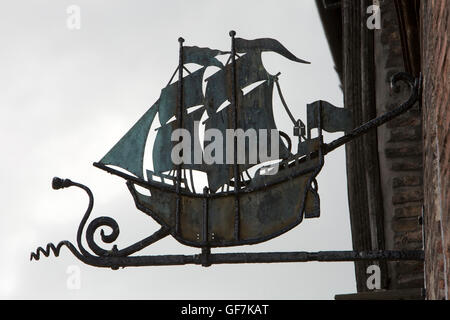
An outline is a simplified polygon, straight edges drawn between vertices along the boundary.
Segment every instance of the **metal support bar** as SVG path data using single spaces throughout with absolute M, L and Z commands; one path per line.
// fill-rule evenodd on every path
M 398 81 L 402 80 L 408 84 L 411 90 L 411 94 L 407 102 L 404 103 L 400 106 L 378 117 L 369 121 L 354 129 L 349 133 L 344 136 L 333 141 L 325 146 L 325 154 L 326 154 L 349 142 L 376 128 L 404 113 L 410 109 L 419 101 L 422 88 L 422 75 L 416 79 L 406 73 L 398 73 L 393 76 L 391 80 L 391 86 L 393 89 Z
M 211 264 L 232 263 L 261 263 L 292 262 L 310 262 L 314 261 L 323 262 L 343 262 L 369 260 L 424 260 L 424 252 L 420 250 L 418 251 L 374 251 L 368 252 L 346 251 L 303 252 L 282 252 L 278 253 L 274 252 L 268 253 L 242 253 L 220 254 L 212 254 L 208 257 Z
M 203 250 L 202 254 L 192 255 L 174 255 L 152 256 L 113 257 L 104 257 L 98 258 L 77 256 L 79 259 L 88 264 L 99 267 L 104 267 L 116 269 L 122 267 L 160 266 L 179 265 L 187 265 L 187 264 L 208 266 L 216 264 L 267 263 L 283 263 L 306 262 L 342 262 L 365 261 L 381 260 L 398 261 L 402 260 L 417 261 L 424 261 L 424 253 L 422 250 L 412 251 L 372 251 L 368 252 L 346 251 L 303 252 L 294 252 L 228 253 L 210 254 L 209 250 Z M 34 257 L 37 261 L 40 257 Z

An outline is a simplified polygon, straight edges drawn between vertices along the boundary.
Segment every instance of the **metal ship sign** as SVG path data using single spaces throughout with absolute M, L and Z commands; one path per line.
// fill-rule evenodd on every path
M 392 111 L 353 129 L 351 115 L 347 109 L 334 106 L 324 101 L 317 101 L 307 105 L 307 123 L 293 117 L 282 95 L 278 77 L 267 72 L 261 60 L 261 52 L 274 52 L 295 63 L 309 63 L 298 58 L 279 42 L 268 38 L 249 40 L 235 37 L 235 32 L 231 30 L 231 50 L 227 51 L 183 45 L 184 39 L 179 39 L 179 64 L 168 84 L 161 92 L 160 97 L 123 137 L 95 166 L 125 180 L 137 208 L 160 224 L 161 228 L 141 241 L 121 249 L 115 245 L 109 250 L 103 248 L 93 240 L 96 229 L 101 229 L 101 241 L 112 244 L 119 237 L 119 226 L 111 217 L 100 217 L 91 221 L 86 228 L 93 206 L 93 195 L 88 187 L 67 179 L 53 178 L 53 189 L 60 189 L 74 186 L 85 190 L 89 197 L 89 205 L 78 229 L 76 246 L 68 241 L 62 241 L 56 246 L 51 243 L 31 254 L 31 259 L 39 259 L 41 254 L 48 256 L 52 252 L 57 256 L 64 245 L 79 259 L 93 266 L 114 268 L 133 266 L 197 264 L 205 266 L 221 263 L 256 263 L 318 261 L 346 261 L 384 259 L 399 260 L 423 259 L 423 251 L 393 251 L 359 252 L 350 251 L 241 253 L 213 254 L 211 248 L 256 244 L 270 240 L 296 227 L 305 219 L 320 217 L 320 201 L 316 178 L 325 163 L 325 156 L 337 148 L 405 112 L 419 100 L 420 80 L 403 73 L 395 75 L 392 80 L 392 86 L 401 80 L 410 87 L 409 100 Z M 201 253 L 194 255 L 139 256 L 134 254 L 167 236 L 171 236 L 184 245 L 201 248 Z M 276 127 L 273 112 L 272 99 L 275 88 L 280 96 L 284 108 L 292 122 L 295 141 Z M 323 132 L 346 132 L 344 136 L 328 144 L 323 142 Z M 150 129 L 155 121 L 159 122 L 152 150 L 146 150 Z M 144 154 L 152 154 L 153 169 L 144 168 Z M 207 184 L 201 191 L 195 188 L 200 175 L 207 178 Z M 205 70 L 212 65 L 220 70 L 205 79 Z M 185 65 L 194 63 L 201 67 L 194 72 L 190 72 Z M 223 65 L 216 56 L 229 54 L 228 61 Z M 85 235 L 90 251 L 84 249 L 82 241 Z M 293 143 L 297 144 L 296 152 L 291 151 Z M 106 234 L 103 227 L 108 227 L 110 232 Z M 198 134 L 201 126 L 205 134 Z

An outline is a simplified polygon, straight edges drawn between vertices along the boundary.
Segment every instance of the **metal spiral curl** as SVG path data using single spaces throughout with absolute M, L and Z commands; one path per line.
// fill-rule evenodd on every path
M 117 261 L 124 263 L 128 261 L 126 257 L 161 239 L 169 234 L 169 230 L 163 227 L 150 236 L 122 250 L 118 250 L 115 244 L 111 250 L 105 250 L 95 243 L 94 236 L 96 230 L 103 227 L 107 227 L 111 229 L 110 233 L 106 234 L 104 229 L 100 229 L 101 240 L 105 243 L 112 243 L 119 237 L 119 227 L 116 221 L 109 217 L 100 217 L 93 220 L 88 226 L 86 232 L 86 239 L 89 247 L 97 256 L 93 255 L 85 249 L 82 243 L 82 238 L 83 230 L 92 211 L 94 199 L 91 190 L 86 186 L 72 181 L 68 179 L 62 179 L 55 177 L 52 182 L 53 189 L 57 190 L 74 186 L 82 189 L 88 194 L 89 200 L 88 207 L 80 223 L 77 234 L 77 239 L 78 249 L 70 242 L 66 240 L 59 242 L 56 246 L 52 243 L 48 243 L 46 248 L 38 247 L 35 252 L 31 252 L 30 260 L 39 260 L 42 254 L 47 258 L 53 253 L 57 258 L 63 246 L 65 246 L 80 260 L 87 264 L 100 267 L 109 267 L 113 269 L 118 269 Z
M 380 126 L 411 109 L 420 99 L 422 91 L 422 73 L 419 78 L 415 78 L 407 73 L 401 72 L 394 74 L 391 78 L 390 85 L 392 90 L 399 92 L 400 90 L 399 82 L 403 82 L 410 88 L 410 94 L 407 101 L 406 101 L 394 109 L 384 114 L 361 125 L 342 137 L 335 140 L 328 144 L 324 144 L 324 153 L 327 154 L 360 136 Z
M 48 258 L 53 251 L 54 256 L 57 257 L 59 256 L 61 248 L 64 246 L 68 247 L 71 251 L 75 250 L 76 252 L 76 248 L 68 241 L 60 241 L 56 247 L 53 243 L 48 243 L 45 249 L 41 247 L 36 248 L 36 252 L 32 252 L 30 256 L 30 261 L 35 260 L 37 260 L 36 261 L 40 259 L 40 255 L 43 254 L 46 258 L 47 256 Z
M 93 220 L 89 225 L 86 232 L 86 237 L 89 247 L 93 252 L 99 256 L 106 256 L 117 255 L 118 251 L 116 246 L 114 245 L 112 250 L 106 250 L 102 248 L 95 243 L 94 238 L 95 231 L 99 228 L 104 227 L 108 227 L 112 229 L 111 233 L 106 235 L 103 228 L 100 233 L 103 242 L 107 243 L 111 243 L 115 241 L 118 237 L 120 232 L 119 227 L 116 221 L 109 217 L 100 217 Z

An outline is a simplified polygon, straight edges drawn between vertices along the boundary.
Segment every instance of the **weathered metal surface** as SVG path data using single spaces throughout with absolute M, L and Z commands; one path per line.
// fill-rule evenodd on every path
M 268 38 L 264 38 L 252 40 L 248 40 L 240 38 L 235 39 L 236 52 L 241 53 L 252 52 L 262 52 L 269 51 L 277 53 L 292 61 L 306 64 L 310 64 L 310 62 L 303 60 L 298 58 L 287 49 L 278 41 L 274 39 Z
M 225 52 L 208 48 L 202 48 L 195 46 L 184 46 L 183 51 L 183 58 L 184 64 L 193 63 L 198 64 L 204 66 L 215 66 L 221 68 L 224 66 L 216 57 L 218 55 L 225 54 L 228 52 Z
M 74 246 L 69 242 L 62 241 L 56 247 L 52 244 L 47 245 L 46 249 L 38 248 L 37 252 L 31 254 L 31 260 L 39 260 L 41 252 L 47 258 L 52 251 L 57 258 L 62 247 L 65 246 L 81 261 L 91 266 L 109 268 L 115 269 L 129 267 L 156 266 L 183 265 L 193 264 L 206 266 L 210 266 L 216 264 L 233 264 L 274 263 L 315 262 L 340 262 L 363 261 L 424 261 L 424 252 L 421 250 L 399 251 L 370 251 L 366 252 L 350 251 L 299 252 L 272 252 L 250 253 L 229 253 L 215 254 L 179 255 L 145 256 L 129 256 L 123 257 L 119 256 L 95 257 L 84 256 L 80 254 Z
M 297 58 L 276 40 L 272 39 L 266 39 L 246 40 L 237 38 L 237 48 L 233 53 L 232 60 L 234 61 L 235 52 L 245 53 L 245 55 L 224 67 L 215 57 L 226 52 L 207 48 L 191 47 L 183 47 L 184 40 L 180 42 L 180 62 L 177 70 L 179 74 L 179 80 L 163 89 L 157 105 L 151 113 L 152 117 L 143 127 L 140 122 L 99 162 L 121 167 L 143 179 L 143 170 L 142 166 L 146 139 L 146 134 L 157 111 L 162 126 L 158 131 L 153 150 L 154 170 L 157 175 L 174 168 L 170 155 L 167 150 L 175 145 L 171 141 L 171 133 L 183 123 L 183 128 L 185 119 L 189 122 L 189 117 L 186 117 L 186 109 L 192 106 L 205 104 L 209 117 L 206 123 L 206 129 L 216 128 L 224 132 L 228 128 L 232 127 L 232 109 L 236 108 L 237 113 L 246 113 L 239 117 L 240 121 L 236 124 L 235 128 L 275 128 L 271 106 L 273 77 L 264 68 L 261 58 L 261 51 L 274 51 L 295 62 L 306 62 Z M 182 167 L 207 172 L 211 184 L 210 188 L 214 192 L 234 177 L 234 165 L 225 165 L 207 170 L 203 164 Z M 251 92 L 248 98 L 242 95 L 242 89 L 249 85 L 262 80 L 266 80 L 272 85 L 266 85 L 265 92 L 257 91 Z M 202 80 L 206 66 L 218 66 L 222 69 L 207 79 L 206 98 L 202 92 Z M 196 63 L 205 67 L 185 77 L 181 76 L 185 63 Z M 216 113 L 217 109 L 222 103 L 235 99 L 234 106 L 225 108 L 224 112 Z M 181 115 L 177 116 L 177 120 L 164 127 L 167 122 L 176 115 L 177 107 L 182 99 Z M 286 158 L 290 153 L 280 139 L 280 150 L 281 158 Z M 194 121 L 199 120 L 200 110 L 195 113 Z M 238 170 L 238 175 L 249 167 Z M 198 147 L 196 139 L 191 145 Z M 248 111 L 246 106 L 253 106 Z M 254 93 L 262 93 L 256 97 Z M 219 172 L 218 178 L 213 177 Z M 223 151 L 226 148 L 224 140 Z M 209 142 L 203 143 L 206 147 Z M 236 90 L 232 91 L 234 85 Z
M 406 73 L 396 73 L 391 79 L 391 87 L 393 88 L 397 87 L 399 81 L 401 81 L 408 85 L 410 89 L 410 95 L 407 101 L 394 109 L 354 129 L 343 137 L 339 138 L 328 144 L 326 144 L 324 150 L 325 154 L 330 152 L 350 141 L 378 127 L 404 113 L 413 107 L 419 100 L 422 87 L 422 75 L 417 79 Z
M 125 135 L 100 161 L 101 164 L 117 166 L 123 168 L 141 178 L 143 178 L 143 161 L 145 146 L 149 130 L 159 108 L 159 99 Z
M 266 130 L 268 136 L 266 142 L 267 150 L 271 151 L 271 139 L 270 134 L 272 129 L 276 129 L 275 121 L 273 117 L 272 108 L 272 103 L 273 81 L 269 80 L 261 84 L 244 96 L 238 97 L 238 102 L 240 111 L 237 123 L 237 128 L 244 130 L 245 132 L 249 129 L 254 129 L 257 135 L 257 147 L 261 147 L 261 142 L 259 138 L 259 130 Z M 228 169 L 231 167 L 225 163 L 226 159 L 225 157 L 226 153 L 224 151 L 223 155 L 222 164 L 216 164 L 207 168 L 209 187 L 214 192 L 225 183 L 231 180 L 234 176 L 234 172 Z M 226 137 L 226 131 L 229 127 L 228 125 L 230 108 L 226 108 L 212 115 L 209 120 L 207 128 L 211 127 L 217 129 L 221 132 L 223 137 Z M 239 165 L 239 174 L 255 165 L 263 162 L 258 153 L 256 155 L 257 160 L 254 164 L 249 161 L 250 155 L 249 143 L 246 143 L 244 154 L 246 162 Z M 290 156 L 290 152 L 279 137 L 278 142 L 279 158 L 283 159 Z M 223 147 L 226 151 L 226 141 L 223 141 Z
M 202 68 L 182 78 L 183 86 L 183 112 L 186 113 L 186 109 L 195 106 L 203 104 L 204 100 L 202 89 L 202 84 L 205 68 Z M 166 124 L 169 119 L 176 115 L 177 106 L 178 88 L 179 81 L 176 81 L 168 86 L 161 91 L 159 112 L 158 114 L 161 125 Z
M 118 225 L 111 218 L 96 219 L 94 227 L 90 227 L 87 236 L 89 247 L 94 249 L 98 256 L 94 256 L 84 249 L 81 240 L 84 227 L 92 210 L 93 202 L 93 196 L 90 190 L 86 186 L 67 180 L 63 180 L 55 178 L 53 182 L 53 188 L 57 189 L 75 186 L 85 190 L 89 197 L 89 205 L 79 227 L 77 235 L 78 250 L 74 245 L 67 241 L 62 241 L 58 245 L 48 244 L 45 250 L 41 247 L 31 254 L 30 259 L 39 259 L 41 253 L 48 257 L 52 251 L 57 257 L 63 246 L 67 246 L 76 257 L 87 264 L 100 267 L 109 267 L 115 269 L 119 267 L 134 266 L 165 265 L 200 264 L 205 266 L 221 263 L 261 263 L 284 262 L 326 261 L 417 260 L 423 260 L 424 254 L 422 250 L 416 251 L 340 252 L 339 251 L 318 253 L 295 252 L 287 253 L 266 253 L 210 254 L 208 249 L 203 248 L 201 255 L 190 256 L 174 255 L 129 257 L 128 255 L 166 236 L 169 232 L 170 228 L 163 227 L 153 235 L 120 251 L 115 247 L 111 250 L 102 250 L 93 243 L 94 239 L 92 235 L 96 229 L 103 225 L 113 227 L 113 232 L 107 236 L 102 235 L 103 241 L 112 242 L 118 237 Z M 400 74 L 393 77 L 392 84 L 400 80 L 407 82 L 411 89 L 411 94 L 408 101 L 387 114 L 383 115 L 367 124 L 355 129 L 347 135 L 330 144 L 324 152 L 330 151 L 353 138 L 386 122 L 411 108 L 418 100 L 420 94 L 421 80 L 417 78 L 414 82 L 410 76 L 404 74 Z M 127 179 L 129 187 L 134 183 L 142 186 L 153 187 L 149 183 L 138 178 L 131 176 L 98 163 L 96 166 L 110 172 Z M 171 224 L 171 217 L 174 213 L 168 196 L 165 201 L 165 209 L 167 213 L 162 219 L 159 215 L 153 217 L 161 224 L 165 223 Z M 187 193 L 190 198 L 210 199 L 228 197 L 228 193 L 195 197 Z M 171 188 L 161 188 L 159 200 L 168 195 L 175 194 Z M 317 167 L 310 179 L 308 192 L 315 191 L 317 187 L 311 187 L 316 173 L 321 169 Z M 287 180 L 279 177 L 273 177 L 273 181 L 266 187 L 275 186 Z M 321 146 L 318 151 L 314 151 L 309 157 L 313 158 L 318 155 L 323 165 Z M 310 169 L 304 169 L 289 178 L 298 177 L 310 173 Z M 247 194 L 264 189 L 248 187 L 242 194 Z M 211 231 L 211 241 L 215 240 L 209 224 L 207 229 Z M 204 213 L 204 200 L 202 200 L 202 208 Z M 222 220 L 230 221 L 226 216 Z M 218 225 L 222 226 L 220 218 Z M 289 171 L 280 170 L 285 173 Z M 305 204 L 308 206 L 308 199 Z M 209 204 L 208 208 L 213 208 Z
M 312 139 L 306 140 L 300 143 L 299 146 L 297 154 L 297 156 L 301 156 L 312 153 L 315 151 L 317 152 L 319 148 L 320 144 L 320 138 L 314 138 Z
M 232 64 L 228 64 L 221 70 L 215 73 L 206 79 L 207 83 L 207 86 L 205 94 L 205 106 L 210 117 L 214 115 L 219 107 L 226 101 L 232 102 Z M 254 83 L 259 81 L 268 80 L 270 76 L 263 66 L 260 54 L 249 53 L 237 59 L 236 60 L 236 80 L 237 88 L 241 90 Z
M 307 105 L 307 125 L 309 133 L 313 129 L 318 127 L 318 110 L 321 105 L 322 111 L 322 129 L 328 132 L 350 131 L 353 127 L 353 124 L 351 112 L 347 109 L 343 108 L 339 108 L 325 101 L 318 101 Z
M 175 146 L 181 142 L 175 141 L 171 141 L 171 137 L 174 130 L 178 129 L 178 124 L 176 120 L 160 127 L 154 143 L 153 154 L 152 152 L 154 169 L 156 175 L 176 168 L 171 157 L 171 151 Z M 196 128 L 194 125 L 196 121 L 199 122 L 204 112 L 204 108 L 202 108 L 183 116 L 183 129 L 189 131 L 191 139 L 190 144 L 190 161 L 182 165 L 183 168 L 202 171 L 206 171 L 203 161 L 197 164 L 194 160 L 194 156 L 195 152 L 201 152 L 201 146 L 198 134 L 198 132 L 194 132 Z M 183 156 L 188 157 L 188 154 Z
M 87 227 L 85 234 L 91 253 L 82 246 L 82 235 L 93 206 L 93 195 L 86 186 L 68 180 L 54 179 L 52 186 L 56 189 L 74 186 L 82 189 L 89 195 L 89 205 L 77 231 L 77 248 L 68 241 L 62 241 L 56 246 L 49 244 L 46 249 L 40 247 L 30 257 L 38 260 L 41 253 L 48 257 L 51 251 L 58 255 L 62 246 L 67 246 L 80 261 L 97 266 L 115 268 L 129 266 L 192 264 L 207 266 L 212 264 L 231 263 L 322 261 L 350 261 L 383 259 L 394 260 L 408 260 L 423 259 L 423 252 L 414 251 L 396 252 L 341 252 L 307 253 L 303 252 L 242 254 L 211 254 L 210 248 L 260 243 L 276 237 L 295 227 L 305 218 L 320 217 L 320 202 L 316 177 L 324 165 L 324 155 L 343 144 L 399 115 L 412 107 L 419 97 L 421 81 L 404 74 L 393 76 L 393 84 L 401 79 L 410 86 L 411 96 L 407 102 L 390 112 L 365 124 L 327 145 L 323 143 L 322 130 L 333 132 L 347 130 L 350 117 L 342 110 L 324 101 L 317 102 L 308 106 L 308 133 L 306 138 L 301 120 L 295 121 L 283 98 L 283 104 L 298 132 L 299 148 L 297 154 L 291 155 L 279 139 L 283 159 L 278 165 L 265 168 L 273 175 L 262 175 L 259 170 L 254 176 L 245 181 L 242 174 L 248 167 L 237 162 L 237 148 L 234 142 L 234 163 L 214 172 L 215 167 L 200 165 L 199 169 L 207 172 L 210 185 L 201 195 L 189 190 L 183 168 L 193 169 L 186 164 L 173 165 L 170 156 L 171 134 L 175 128 L 185 128 L 190 132 L 197 131 L 193 124 L 207 110 L 209 118 L 206 122 L 207 129 L 213 125 L 223 133 L 227 129 L 271 129 L 275 127 L 272 111 L 273 81 L 278 81 L 277 76 L 268 75 L 261 61 L 261 52 L 266 51 L 276 52 L 293 61 L 307 63 L 296 57 L 277 41 L 272 39 L 247 40 L 235 38 L 235 32 L 229 32 L 232 39 L 231 62 L 207 80 L 206 97 L 203 97 L 201 83 L 205 67 L 183 78 L 184 63 L 220 66 L 215 56 L 223 52 L 206 48 L 183 47 L 184 40 L 180 38 L 180 49 L 178 71 L 178 81 L 164 89 L 159 100 L 96 166 L 106 171 L 125 179 L 138 209 L 148 214 L 161 225 L 161 229 L 143 240 L 120 250 L 115 245 L 109 250 L 103 248 L 95 242 L 94 235 L 99 228 L 107 227 L 112 231 L 107 234 L 101 229 L 101 242 L 113 244 L 119 236 L 119 225 L 110 217 L 100 217 L 93 220 Z M 130 257 L 130 255 L 163 238 L 169 234 L 185 245 L 202 248 L 202 254 L 193 256 L 152 256 Z M 157 112 L 162 125 L 153 149 L 155 172 L 147 171 L 148 181 L 144 181 L 142 163 L 148 131 Z M 243 88 L 262 80 L 266 81 L 244 96 Z M 188 114 L 186 109 L 203 103 L 206 107 Z M 231 103 L 222 113 L 216 110 L 227 100 Z M 149 189 L 149 195 L 139 193 L 134 185 Z M 136 176 L 111 168 L 106 165 L 120 166 Z M 318 138 L 311 139 L 311 128 L 318 128 Z M 234 188 L 216 192 L 225 183 Z M 220 176 L 223 172 L 224 176 L 221 181 L 213 181 L 212 176 Z M 236 59 L 236 52 L 247 54 Z M 176 114 L 176 121 L 165 123 Z M 163 178 L 161 182 L 155 181 L 154 175 Z M 169 170 L 177 175 L 161 173 Z M 167 184 L 166 179 L 172 180 L 173 184 Z M 285 138 L 290 146 L 290 138 Z M 245 153 L 250 154 L 247 146 Z
M 302 221 L 305 209 L 309 212 L 313 211 L 315 206 L 313 194 L 309 194 L 307 202 L 306 197 L 314 178 L 318 173 L 321 167 L 321 162 L 319 158 L 315 158 L 304 164 L 284 170 L 282 175 L 274 176 L 260 176 L 262 181 L 267 187 L 248 192 L 239 193 L 240 219 L 240 232 L 239 241 L 234 238 L 234 211 L 229 209 L 234 206 L 234 192 L 221 197 L 210 195 L 206 197 L 208 202 L 208 227 L 209 233 L 207 241 L 202 237 L 203 221 L 202 215 L 204 196 L 193 197 L 188 195 L 181 195 L 183 211 L 181 218 L 181 234 L 171 234 L 179 241 L 184 244 L 196 247 L 202 247 L 206 245 L 210 247 L 233 246 L 260 242 L 268 240 L 293 228 Z M 173 216 L 176 211 L 176 193 L 164 192 L 155 187 L 147 186 L 152 196 L 150 197 L 137 192 L 132 183 L 128 184 L 138 209 L 148 214 L 164 227 L 174 230 L 175 220 Z M 284 183 L 279 182 L 280 177 L 284 179 Z

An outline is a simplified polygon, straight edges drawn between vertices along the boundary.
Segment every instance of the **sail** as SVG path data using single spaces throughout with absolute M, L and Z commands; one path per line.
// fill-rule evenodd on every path
M 274 39 L 268 38 L 264 38 L 252 40 L 248 40 L 240 38 L 235 38 L 235 44 L 236 52 L 240 53 L 253 52 L 260 52 L 269 51 L 277 53 L 292 61 L 306 64 L 310 64 L 310 62 L 303 60 L 298 58 L 287 49 L 278 41 Z
M 154 145 L 153 152 L 153 158 L 154 172 L 158 174 L 172 170 L 176 168 L 171 158 L 171 153 L 175 145 L 180 142 L 171 141 L 172 132 L 178 128 L 178 121 L 173 121 L 159 128 Z M 183 169 L 191 169 L 201 171 L 205 170 L 202 162 L 195 164 L 194 153 L 196 152 L 201 154 L 201 147 L 198 135 L 198 124 L 204 112 L 204 108 L 200 108 L 191 113 L 183 115 L 183 128 L 189 132 L 191 139 L 190 144 L 191 148 L 190 153 L 190 159 L 189 163 L 181 165 Z M 195 124 L 197 121 L 197 127 Z
M 351 112 L 347 109 L 343 108 L 339 108 L 325 101 L 317 101 L 307 105 L 307 122 L 308 130 L 310 131 L 315 128 L 318 128 L 319 124 L 318 118 L 319 116 L 319 110 L 321 107 L 321 123 L 322 129 L 326 131 L 331 133 L 336 132 L 343 131 L 347 132 L 353 128 L 353 123 L 352 116 Z
M 128 132 L 99 162 L 105 165 L 112 165 L 120 167 L 143 179 L 143 162 L 145 147 L 150 127 L 157 113 L 158 113 L 161 124 L 165 124 L 168 120 L 176 114 L 177 107 L 178 85 L 177 81 L 162 90 L 159 99 Z M 199 105 L 203 103 L 202 81 L 205 68 L 201 68 L 183 79 L 184 93 L 184 103 L 187 108 L 191 106 Z M 170 139 L 170 134 L 167 141 L 167 136 L 160 137 L 157 144 L 155 146 L 159 152 L 163 152 L 164 147 Z M 164 130 L 160 130 L 159 135 L 164 135 Z
M 171 141 L 172 132 L 179 127 L 178 119 L 167 124 L 168 120 L 177 114 L 178 100 L 178 81 L 162 89 L 159 111 L 160 122 L 162 126 L 158 130 L 153 149 L 153 164 L 155 173 L 162 173 L 176 168 L 171 159 L 171 153 L 173 146 L 177 143 Z M 183 78 L 183 106 L 182 110 L 183 114 L 183 127 L 190 132 L 192 138 L 199 135 L 194 133 L 194 121 L 199 121 L 204 111 L 204 106 L 191 113 L 187 114 L 187 109 L 194 106 L 203 105 L 204 101 L 202 86 L 203 76 L 206 68 L 204 67 Z M 193 141 L 190 146 L 198 145 L 199 141 Z
M 138 177 L 143 178 L 143 163 L 144 151 L 150 127 L 158 110 L 159 104 L 159 99 L 118 142 L 99 162 L 105 165 L 113 165 L 124 169 L 132 173 Z
M 261 52 L 272 51 L 282 55 L 290 60 L 303 63 L 308 63 L 296 57 L 275 39 L 265 39 L 247 40 L 236 37 L 235 42 L 236 52 L 245 54 L 236 59 L 234 64 L 224 65 L 215 57 L 226 52 L 209 48 L 191 47 L 183 47 L 183 64 L 194 63 L 204 66 L 183 78 L 182 128 L 191 134 L 191 157 L 189 163 L 182 164 L 182 168 L 202 171 L 207 173 L 210 189 L 215 192 L 234 177 L 234 164 L 225 164 L 228 159 L 223 159 L 222 164 L 206 165 L 202 156 L 200 160 L 195 158 L 201 148 L 201 142 L 206 149 L 215 140 L 199 142 L 198 133 L 198 123 L 206 110 L 209 118 L 206 123 L 206 130 L 214 128 L 221 132 L 224 138 L 227 130 L 235 128 L 233 113 L 237 109 L 237 129 L 241 129 L 245 132 L 253 128 L 258 134 L 261 129 L 267 130 L 267 149 L 271 150 L 270 130 L 276 129 L 272 110 L 273 76 L 266 71 L 262 63 Z M 144 151 L 149 129 L 157 113 L 161 126 L 158 130 L 152 153 L 154 170 L 157 175 L 176 168 L 171 158 L 172 148 L 180 142 L 171 142 L 172 132 L 180 127 L 177 117 L 179 102 L 179 81 L 162 88 L 159 99 L 100 162 L 106 165 L 118 166 L 143 179 L 143 163 Z M 203 96 L 202 85 L 205 69 L 211 65 L 222 69 L 207 79 L 207 86 Z M 239 164 L 239 172 L 268 160 L 261 159 L 258 152 L 256 162 Z M 279 157 L 284 158 L 288 157 L 290 153 L 278 136 Z M 236 107 L 230 104 L 233 100 L 233 70 L 235 70 L 236 88 Z M 260 85 L 244 96 L 243 88 L 261 81 Z M 245 160 L 249 159 L 249 147 L 245 146 Z M 191 113 L 188 109 L 195 106 L 202 106 Z M 223 143 L 224 154 L 226 154 L 226 137 Z M 229 103 L 223 110 L 219 110 L 220 106 Z M 257 135 L 258 151 L 260 142 Z
M 271 141 L 270 134 L 272 129 L 276 129 L 272 107 L 273 80 L 269 79 L 258 86 L 247 94 L 238 96 L 238 127 L 245 132 L 250 129 L 254 129 L 257 134 L 257 150 L 261 148 L 259 137 L 259 130 L 266 130 L 267 134 L 267 150 L 271 151 Z M 233 165 L 226 164 L 225 152 L 223 151 L 224 157 L 221 162 L 224 164 L 217 164 L 207 167 L 207 172 L 210 189 L 216 191 L 219 187 L 228 182 L 234 177 L 234 173 L 232 169 Z M 232 116 L 231 105 L 208 118 L 206 125 L 206 129 L 211 128 L 215 128 L 222 132 L 223 137 L 226 137 L 226 129 L 230 129 L 229 122 Z M 245 143 L 245 154 L 246 164 L 239 164 L 239 171 L 242 172 L 257 164 L 264 162 L 266 159 L 261 159 L 259 153 L 256 156 L 256 163 L 249 163 L 250 158 L 249 143 Z M 278 136 L 279 159 L 288 157 L 291 154 Z M 226 139 L 223 140 L 223 150 L 226 150 Z M 205 143 L 205 148 L 208 144 L 209 143 Z
M 224 66 L 219 60 L 214 57 L 221 54 L 225 54 L 225 52 L 208 48 L 202 48 L 195 46 L 190 47 L 186 45 L 183 49 L 183 62 L 186 64 L 191 63 L 195 63 L 204 66 L 215 66 L 221 68 Z
M 207 83 L 207 86 L 205 94 L 205 106 L 207 109 L 209 116 L 213 115 L 222 104 L 226 101 L 232 101 L 232 64 L 228 64 L 221 70 L 206 79 Z M 261 54 L 252 52 L 245 55 L 236 60 L 236 71 L 237 85 L 238 89 L 242 89 L 258 81 L 267 80 L 271 77 L 264 67 L 261 58 Z
M 203 104 L 204 98 L 202 88 L 202 82 L 204 73 L 206 68 L 204 67 L 183 78 L 183 91 L 184 109 L 194 106 Z M 175 116 L 177 112 L 179 91 L 178 86 L 178 81 L 169 85 L 161 90 L 159 113 L 159 120 L 162 125 L 166 124 L 168 120 Z

